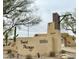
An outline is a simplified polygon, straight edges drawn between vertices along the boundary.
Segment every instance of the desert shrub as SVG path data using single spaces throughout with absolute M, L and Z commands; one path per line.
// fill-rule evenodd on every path
M 38 58 L 40 58 L 40 53 L 37 53 Z
M 67 58 L 70 59 L 74 59 L 76 58 L 70 57 Z
M 10 58 L 14 58 L 14 53 L 13 55 L 12 50 L 8 50 L 7 54 L 8 54 Z
M 2 45 L 5 46 L 5 44 Z
M 7 54 L 12 53 L 12 50 L 8 50 Z
M 65 50 L 61 50 L 62 55 L 63 54 L 67 52 Z
M 9 54 L 9 56 L 10 58 L 14 58 L 15 57 L 13 53 Z
M 56 56 L 55 52 L 50 52 L 49 57 L 55 57 Z
M 33 59 L 31 55 L 26 55 L 26 59 Z

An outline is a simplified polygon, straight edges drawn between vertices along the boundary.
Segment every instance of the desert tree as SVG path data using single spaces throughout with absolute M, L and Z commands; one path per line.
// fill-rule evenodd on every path
M 62 28 L 63 28 L 67 31 L 68 30 L 72 31 L 75 35 L 76 33 L 76 17 L 75 13 L 67 12 L 65 14 L 61 15 L 61 20 L 60 20 Z
M 27 26 L 28 28 L 28 23 L 31 27 L 32 26 L 39 23 L 41 20 L 39 16 L 35 14 L 37 13 L 35 13 L 37 10 L 38 9 L 34 7 L 34 1 L 32 0 L 3 0 L 3 35 L 5 35 L 7 32 L 8 36 L 12 35 L 9 33 L 14 33 L 14 41 L 16 41 L 16 37 L 18 36 L 16 33 L 16 28 L 21 27 L 23 24 L 23 26 Z M 4 36 L 4 37 L 5 37 L 6 36 Z

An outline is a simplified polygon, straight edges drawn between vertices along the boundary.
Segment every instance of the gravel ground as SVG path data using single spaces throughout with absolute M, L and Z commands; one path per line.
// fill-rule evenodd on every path
M 11 58 L 6 54 L 5 53 L 3 59 L 26 59 L 25 56 L 19 56 L 19 58 L 17 58 L 17 56 L 13 58 Z M 43 56 L 39 58 L 35 57 L 32 58 L 34 59 L 61 59 L 58 57 L 45 57 Z M 75 54 L 67 53 L 68 54 L 63 54 L 69 57 L 74 57 L 72 58 L 76 59 Z
M 57 57 L 45 57 L 43 56 L 39 58 L 35 57 L 32 58 L 35 59 L 60 59 L 60 56 L 64 56 L 62 55 L 69 57 L 74 57 L 72 58 L 76 59 L 76 54 L 74 53 L 66 52 L 68 53 L 58 55 Z M 19 55 L 19 58 L 17 58 L 17 54 L 16 53 L 14 58 L 10 58 L 9 54 L 5 53 L 3 53 L 3 59 L 26 59 L 26 56 Z
M 10 58 L 7 54 L 3 54 L 3 59 L 26 59 L 25 56 L 19 56 L 19 58 L 15 57 L 14 58 Z M 39 58 L 35 57 L 32 58 L 34 59 L 59 59 L 55 57 L 43 57 L 43 56 Z

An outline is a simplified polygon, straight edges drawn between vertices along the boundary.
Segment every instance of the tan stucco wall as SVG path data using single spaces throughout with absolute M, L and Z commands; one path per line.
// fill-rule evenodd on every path
M 52 35 L 54 40 L 53 42 L 54 46 L 54 50 L 57 54 L 58 53 L 61 51 L 61 35 L 59 31 L 55 31 L 55 34 Z
M 47 33 L 54 33 L 55 31 L 55 27 L 54 22 L 50 22 L 52 23 L 48 23 L 48 28 L 46 29 L 48 29 Z
M 44 55 L 44 54 L 49 54 L 49 52 L 53 51 L 53 43 L 52 42 L 53 40 L 52 40 L 52 37 L 33 37 L 28 39 L 26 37 L 25 39 L 18 38 L 17 41 L 18 44 L 17 44 L 17 47 L 18 47 L 18 53 L 22 54 L 22 55 L 32 54 L 32 55 L 36 55 L 39 52 L 41 55 Z M 29 49 L 25 49 L 25 48 L 23 48 L 23 46 L 24 44 L 21 44 L 21 40 L 23 40 L 23 41 L 28 41 L 28 43 L 27 44 L 25 44 L 26 46 L 33 46 L 34 47 L 32 51 L 29 51 Z M 47 40 L 48 41 L 48 43 L 40 43 L 40 40 Z M 18 39 L 19 39 L 19 40 Z
M 54 49 L 53 47 L 54 51 L 54 52 L 59 53 L 61 50 L 61 34 L 59 30 L 55 29 L 55 24 L 56 23 L 52 22 L 48 24 L 48 33 L 47 34 L 52 37 L 53 41 L 54 42 L 52 42 L 54 46 L 53 45 Z

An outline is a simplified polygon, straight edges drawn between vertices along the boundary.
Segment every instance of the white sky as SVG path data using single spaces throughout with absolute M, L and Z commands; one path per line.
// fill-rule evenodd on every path
M 41 23 L 35 26 L 31 27 L 30 28 L 30 36 L 32 36 L 37 33 L 46 33 L 47 31 L 47 26 L 48 22 L 51 22 L 52 20 L 52 13 L 55 12 L 59 12 L 57 13 L 61 14 L 68 11 L 69 12 L 73 12 L 74 11 L 76 7 L 75 8 L 76 4 L 76 1 L 74 0 L 37 0 L 35 4 L 39 10 L 38 10 L 37 14 L 41 17 L 42 21 Z M 19 36 L 27 36 L 27 28 L 23 27 L 23 29 L 21 30 L 17 30 L 17 33 L 19 33 Z

